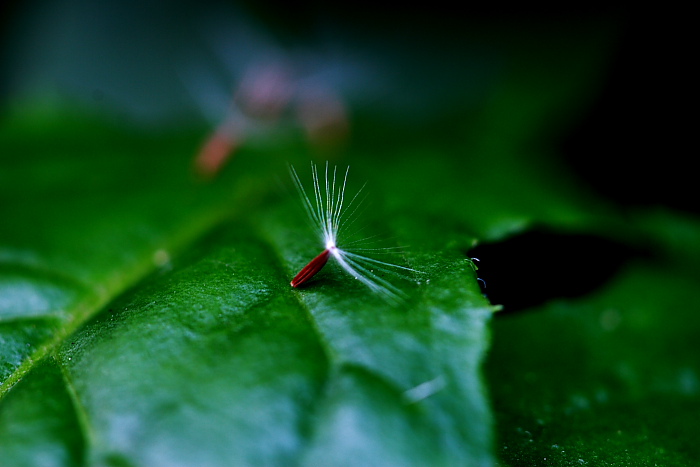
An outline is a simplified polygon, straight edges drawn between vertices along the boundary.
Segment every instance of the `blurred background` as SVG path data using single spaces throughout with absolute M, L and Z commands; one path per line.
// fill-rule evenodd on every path
M 681 382 L 680 397 L 669 397 L 669 413 L 687 415 L 684 397 L 697 395 L 695 320 L 699 315 L 690 305 L 697 281 L 697 190 L 693 114 L 695 74 L 692 14 L 680 11 L 621 8 L 468 5 L 460 11 L 438 1 L 418 8 L 380 8 L 370 2 L 158 1 L 33 0 L 6 2 L 0 7 L 0 135 L 5 137 L 29 118 L 32 129 L 5 147 L 20 148 L 28 141 L 42 143 L 22 154 L 1 154 L 0 188 L 10 187 L 0 205 L 8 209 L 3 229 L 11 261 L 28 251 L 46 255 L 42 268 L 69 273 L 101 286 L 114 274 L 113 295 L 170 259 L 161 241 L 184 244 L 208 230 L 216 217 L 201 206 L 232 205 L 226 178 L 197 205 L 180 189 L 191 157 L 202 175 L 214 177 L 239 144 L 264 142 L 285 132 L 302 134 L 329 159 L 350 142 L 383 187 L 386 207 L 419 207 L 423 224 L 447 225 L 447 239 L 430 236 L 481 260 L 479 274 L 488 284 L 488 299 L 506 309 L 494 318 L 490 394 L 504 415 L 498 425 L 503 439 L 521 440 L 526 452 L 532 439 L 508 430 L 523 427 L 522 416 L 542 427 L 532 401 L 542 399 L 543 410 L 556 407 L 542 387 L 566 401 L 560 407 L 568 417 L 568 396 L 579 406 L 581 388 L 608 388 L 624 402 L 620 406 L 600 404 L 590 414 L 596 436 L 632 394 L 644 408 L 663 407 L 657 417 L 624 417 L 635 430 L 669 425 L 665 407 L 654 402 L 654 381 Z M 134 137 L 110 153 L 108 164 L 81 164 L 106 146 L 99 134 L 78 151 L 89 116 L 143 135 L 166 135 L 158 140 Z M 639 268 L 637 251 L 625 251 L 624 238 L 650 240 L 658 258 L 624 286 L 619 298 L 590 293 L 613 278 L 616 286 L 621 267 Z M 647 321 L 629 320 L 629 336 L 610 333 L 622 315 L 613 309 L 613 323 L 597 320 L 597 308 L 619 302 L 629 315 L 638 314 Z M 79 122 L 64 148 L 56 130 L 44 138 L 41 116 L 54 124 L 77 113 Z M 33 163 L 32 150 L 47 165 L 30 178 L 46 185 L 35 190 L 11 169 L 14 161 Z M 34 213 L 54 192 L 53 177 L 58 188 L 79 186 L 55 212 Z M 271 154 L 281 168 L 291 152 L 308 159 L 308 146 L 299 152 L 295 142 L 248 154 Z M 482 240 L 493 256 L 451 240 L 451 235 Z M 537 227 L 582 228 L 581 238 L 537 231 Z M 558 436 L 572 427 L 572 446 L 582 425 L 566 419 L 550 431 Z M 661 442 L 683 441 L 694 419 L 681 424 Z M 557 297 L 584 296 L 558 315 Z M 258 194 L 243 177 L 241 192 L 246 204 Z M 620 443 L 620 453 L 649 442 L 631 437 Z M 541 380 L 519 380 L 532 367 L 543 369 Z M 410 184 L 421 176 L 429 181 L 421 191 Z M 24 192 L 36 191 L 35 198 L 21 204 Z M 543 453 L 561 440 L 541 443 Z M 570 325 L 588 317 L 592 326 Z M 510 313 L 539 307 L 541 313 Z M 574 365 L 555 365 L 568 358 Z
M 328 122 L 342 132 L 349 115 L 368 109 L 407 124 L 415 124 L 471 106 L 476 106 L 503 64 L 496 48 L 499 43 L 537 35 L 539 30 L 609 28 L 608 54 L 600 63 L 597 82 L 576 113 L 573 130 L 560 136 L 560 154 L 580 179 L 601 194 L 627 205 L 661 204 L 697 212 L 693 171 L 686 170 L 692 152 L 690 123 L 685 116 L 691 101 L 691 17 L 680 12 L 616 8 L 572 7 L 549 8 L 475 5 L 459 13 L 439 3 L 421 8 L 380 8 L 370 2 L 312 2 L 250 1 L 138 0 L 92 2 L 87 0 L 6 1 L 2 7 L 2 66 L 0 93 L 3 109 L 25 106 L 51 107 L 66 104 L 113 115 L 140 125 L 171 125 L 201 119 L 214 126 L 233 121 L 242 113 L 252 133 L 257 121 L 275 119 L 284 108 L 309 131 Z M 261 104 L 251 96 L 266 89 L 244 90 L 245 82 L 263 82 L 277 93 Z M 240 95 L 232 107 L 232 95 Z

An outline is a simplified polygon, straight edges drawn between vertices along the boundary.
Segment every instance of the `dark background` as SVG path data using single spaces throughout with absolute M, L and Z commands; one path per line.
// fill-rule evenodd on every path
M 662 205 L 697 213 L 699 209 L 693 160 L 697 150 L 691 141 L 693 112 L 695 72 L 691 72 L 691 15 L 680 11 L 611 7 L 559 7 L 471 5 L 461 14 L 446 4 L 431 2 L 430 8 L 400 8 L 378 7 L 370 2 L 313 2 L 249 1 L 238 2 L 181 0 L 172 2 L 134 2 L 24 1 L 2 3 L 2 69 L 0 89 L 4 105 L 47 84 L 61 89 L 72 82 L 71 96 L 81 93 L 118 108 L 126 93 L 79 89 L 79 80 L 65 76 L 82 75 L 87 79 L 116 81 L 114 87 L 124 86 L 119 76 L 133 72 L 128 67 L 140 67 L 161 86 L 138 82 L 131 83 L 133 100 L 149 101 L 144 106 L 173 99 L 175 86 L 163 78 L 157 59 L 139 49 L 164 51 L 157 54 L 166 56 L 189 47 L 196 52 L 207 23 L 199 20 L 223 12 L 232 16 L 241 15 L 280 44 L 300 46 L 317 44 L 332 36 L 336 42 L 351 41 L 367 55 L 386 53 L 395 44 L 407 43 L 457 50 L 470 40 L 469 25 L 525 25 L 536 29 L 538 24 L 576 24 L 606 20 L 617 30 L 603 82 L 574 126 L 559 142 L 560 155 L 582 181 L 600 194 L 624 206 Z M 87 63 L 86 56 L 94 57 L 100 46 L 87 42 L 90 25 L 99 30 L 99 40 L 118 44 L 102 58 L 114 64 Z M 370 44 L 383 42 L 389 44 L 373 52 Z M 444 61 L 454 60 L 454 54 L 445 53 Z M 56 30 L 73 38 L 55 37 Z M 75 31 L 85 27 L 83 35 Z

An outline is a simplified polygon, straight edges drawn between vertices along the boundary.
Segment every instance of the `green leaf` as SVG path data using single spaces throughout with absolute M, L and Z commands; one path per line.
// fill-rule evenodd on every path
M 491 421 L 479 375 L 492 308 L 481 295 L 472 264 L 456 244 L 447 250 L 433 234 L 439 224 L 424 222 L 419 208 L 410 219 L 399 205 L 383 222 L 367 212 L 366 232 L 394 237 L 379 246 L 414 245 L 396 259 L 421 272 L 394 280 L 407 297 L 398 303 L 387 301 L 338 269 L 325 270 L 305 288 L 294 290 L 288 279 L 322 248 L 314 232 L 309 231 L 296 192 L 267 190 L 288 170 L 283 160 L 272 163 L 251 151 L 240 153 L 234 167 L 212 186 L 199 183 L 188 175 L 193 139 L 140 138 L 134 134 L 97 129 L 103 136 L 84 149 L 76 138 L 59 157 L 75 167 L 66 182 L 43 188 L 5 213 L 11 227 L 3 231 L 2 301 L 3 383 L 0 417 L 0 448 L 11 465 L 346 465 L 424 465 L 428 462 L 491 464 Z M 17 177 L 38 178 L 44 151 L 12 133 L 5 141 L 5 147 L 29 146 L 39 160 L 11 162 L 14 175 L 4 187 L 6 195 L 20 199 L 24 184 L 11 182 Z M 104 159 L 78 162 L 91 152 L 106 149 Z M 50 201 L 51 210 L 35 217 L 36 205 Z M 295 143 L 286 143 L 290 159 L 295 158 Z M 118 142 L 138 150 L 120 150 Z
M 581 301 L 554 303 L 540 310 L 496 320 L 494 324 L 495 341 L 487 365 L 501 441 L 501 454 L 507 465 L 660 465 L 693 466 L 700 455 L 692 436 L 700 408 L 699 354 L 695 336 L 700 322 L 697 311 L 687 305 L 693 302 L 697 289 L 697 279 L 648 264 L 636 264 L 626 269 L 612 284 L 593 296 Z
M 351 165 L 348 192 L 355 193 L 367 181 L 366 199 L 354 225 L 379 248 L 401 247 L 388 260 L 416 270 L 390 279 L 406 297 L 388 302 L 332 263 L 298 290 L 289 286 L 290 279 L 325 247 L 309 226 L 287 171 L 290 163 L 309 181 L 308 163 L 317 156 L 294 134 L 279 131 L 244 145 L 216 180 L 208 184 L 192 176 L 190 167 L 204 129 L 168 132 L 138 130 L 61 112 L 59 119 L 32 111 L 6 118 L 0 128 L 0 383 L 0 462 L 11 466 L 344 465 L 380 466 L 505 465 L 689 465 L 699 456 L 689 437 L 698 407 L 698 353 L 692 336 L 698 319 L 691 306 L 697 261 L 697 220 L 662 211 L 640 211 L 626 224 L 613 207 L 582 189 L 551 154 L 552 134 L 574 116 L 599 72 L 606 32 L 546 31 L 528 41 L 489 38 L 502 65 L 471 106 L 414 128 L 370 114 L 353 119 L 354 140 L 337 155 L 340 165 Z M 491 317 L 495 307 L 482 295 L 468 251 L 477 241 L 497 242 L 537 225 L 652 246 L 658 256 L 629 266 L 603 289 L 583 298 L 553 302 L 529 313 Z M 485 383 L 480 369 L 488 350 Z

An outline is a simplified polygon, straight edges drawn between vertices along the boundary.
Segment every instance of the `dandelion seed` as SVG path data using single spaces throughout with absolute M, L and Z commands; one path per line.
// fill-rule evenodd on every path
M 292 176 L 303 200 L 304 207 L 312 222 L 319 231 L 324 250 L 304 267 L 291 281 L 291 287 L 299 287 L 310 279 L 323 268 L 330 258 L 335 259 L 342 269 L 375 292 L 389 299 L 395 299 L 403 295 L 400 290 L 385 279 L 374 273 L 375 269 L 380 272 L 400 275 L 401 271 L 418 272 L 414 269 L 382 261 L 343 249 L 338 244 L 339 234 L 351 223 L 359 205 L 358 197 L 362 189 L 346 202 L 346 189 L 349 167 L 345 171 L 344 176 L 338 176 L 337 167 L 330 170 L 328 162 L 325 166 L 325 180 L 321 180 L 318 173 L 318 167 L 312 161 L 311 165 L 313 181 L 313 202 L 307 194 L 295 169 L 291 167 Z

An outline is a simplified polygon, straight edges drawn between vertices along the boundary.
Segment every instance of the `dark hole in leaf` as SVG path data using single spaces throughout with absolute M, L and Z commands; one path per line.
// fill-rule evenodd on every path
M 478 277 L 484 281 L 481 289 L 493 304 L 503 305 L 505 313 L 531 308 L 557 298 L 574 298 L 590 293 L 608 282 L 628 260 L 640 254 L 639 250 L 612 240 L 592 235 L 576 234 L 566 234 L 543 231 L 531 231 L 497 243 L 481 244 L 468 252 L 469 256 L 478 258 Z

